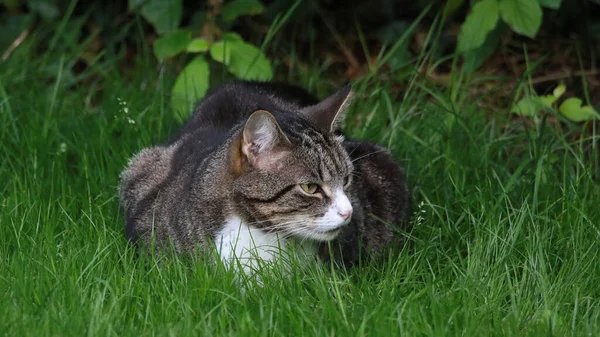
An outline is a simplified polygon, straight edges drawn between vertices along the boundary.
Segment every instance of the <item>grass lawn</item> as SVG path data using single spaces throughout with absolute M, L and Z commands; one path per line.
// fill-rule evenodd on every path
M 373 140 L 389 147 L 406 168 L 414 198 L 413 228 L 404 233 L 409 244 L 402 250 L 348 271 L 319 263 L 285 277 L 276 269 L 263 275 L 264 286 L 245 292 L 235 285 L 234 276 L 201 257 L 194 259 L 167 257 L 150 261 L 138 259 L 123 235 L 123 220 L 116 195 L 117 178 L 130 156 L 144 147 L 166 139 L 178 125 L 167 104 L 175 71 L 157 66 L 147 45 L 140 43 L 138 55 L 127 58 L 108 45 L 99 58 L 90 60 L 83 71 L 74 71 L 88 44 L 68 44 L 52 33 L 37 32 L 29 36 L 0 67 L 0 335 L 7 336 L 444 336 L 596 336 L 600 334 L 600 194 L 596 129 L 568 123 L 559 125 L 548 120 L 512 122 L 506 110 L 489 111 L 479 98 L 467 94 L 471 79 L 462 76 L 444 89 L 430 84 L 411 72 L 372 76 L 356 82 L 357 97 L 347 120 L 347 132 L 357 138 Z M 297 82 L 322 96 L 335 90 L 334 81 L 320 73 L 321 63 L 313 67 L 276 74 L 278 78 Z M 33 52 L 39 42 L 56 37 L 44 54 Z

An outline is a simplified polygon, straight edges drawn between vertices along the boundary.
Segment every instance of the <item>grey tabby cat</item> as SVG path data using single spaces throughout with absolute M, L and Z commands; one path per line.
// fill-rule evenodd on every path
M 245 269 L 254 268 L 253 259 L 276 260 L 280 251 L 288 246 L 301 247 L 303 252 L 351 265 L 361 258 L 380 254 L 385 248 L 403 242 L 396 230 L 407 225 L 409 196 L 402 169 L 383 147 L 364 142 L 345 140 L 338 129 L 351 98 L 350 85 L 320 102 L 298 87 L 270 83 L 235 82 L 219 87 L 202 100 L 191 118 L 169 142 L 143 150 L 132 158 L 121 176 L 120 190 L 121 204 L 126 214 L 126 233 L 131 242 L 147 245 L 155 244 L 160 248 L 172 244 L 178 252 L 190 252 L 197 248 L 206 249 L 215 246 L 223 262 L 241 261 Z

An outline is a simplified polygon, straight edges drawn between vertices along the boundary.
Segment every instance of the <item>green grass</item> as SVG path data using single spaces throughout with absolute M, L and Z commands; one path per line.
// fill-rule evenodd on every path
M 504 111 L 489 111 L 467 96 L 468 79 L 441 90 L 407 73 L 389 74 L 385 82 L 374 75 L 356 84 L 357 98 L 346 123 L 352 135 L 386 144 L 406 167 L 414 198 L 413 228 L 405 234 L 409 244 L 402 250 L 348 271 L 317 263 L 284 277 L 278 269 L 263 275 L 264 286 L 245 292 L 236 285 L 233 275 L 216 266 L 206 257 L 189 258 L 163 257 L 159 261 L 138 259 L 124 237 L 116 192 L 118 176 L 130 156 L 140 149 L 165 139 L 176 125 L 167 105 L 173 74 L 155 66 L 145 46 L 133 61 L 109 48 L 82 73 L 74 74 L 70 71 L 86 44 L 57 45 L 38 57 L 32 50 L 46 36 L 34 34 L 5 62 L 0 62 L 0 259 L 0 335 L 11 336 L 291 336 L 541 336 L 592 336 L 600 332 L 600 189 L 598 185 L 598 148 L 591 145 L 594 132 L 571 133 L 577 126 L 562 128 L 543 122 L 538 125 L 511 122 Z M 333 89 L 317 64 L 312 69 L 279 74 L 322 94 Z

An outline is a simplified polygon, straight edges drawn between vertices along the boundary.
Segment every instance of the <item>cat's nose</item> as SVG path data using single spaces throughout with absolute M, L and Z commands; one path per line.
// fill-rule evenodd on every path
M 349 210 L 339 211 L 338 214 L 344 219 L 342 220 L 346 220 L 351 217 L 352 213 L 352 209 L 347 209 Z

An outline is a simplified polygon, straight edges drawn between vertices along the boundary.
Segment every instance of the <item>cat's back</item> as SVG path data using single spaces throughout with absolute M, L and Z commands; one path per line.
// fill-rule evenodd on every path
M 171 162 L 174 146 L 169 147 L 155 146 L 156 147 L 145 148 L 132 157 L 129 161 L 127 168 L 121 173 L 120 190 L 122 205 L 125 209 L 135 209 L 139 200 L 151 193 L 153 189 L 166 179 L 171 169 Z
M 234 81 L 222 85 L 212 90 L 200 101 L 192 115 L 186 123 L 169 142 L 175 142 L 185 137 L 206 138 L 206 133 L 221 134 L 226 134 L 233 128 L 247 119 L 250 114 L 258 110 L 275 111 L 288 111 L 318 103 L 317 99 L 301 87 L 279 83 L 240 81 Z

